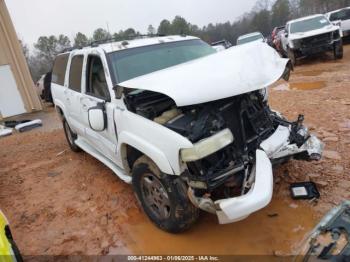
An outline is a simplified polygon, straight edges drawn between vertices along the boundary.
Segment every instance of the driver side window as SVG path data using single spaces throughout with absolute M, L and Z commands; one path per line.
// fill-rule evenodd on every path
M 89 57 L 88 55 L 87 66 L 87 73 L 86 90 L 86 94 L 102 99 L 106 101 L 110 101 L 110 96 L 103 66 L 102 62 L 99 56 L 91 55 Z

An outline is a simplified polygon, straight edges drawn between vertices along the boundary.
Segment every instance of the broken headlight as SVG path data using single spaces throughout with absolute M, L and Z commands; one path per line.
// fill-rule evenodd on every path
M 180 152 L 181 157 L 184 162 L 191 162 L 196 161 L 212 154 L 232 143 L 234 139 L 232 133 L 229 129 L 225 129 L 208 138 L 202 140 L 194 144 L 195 145 L 191 148 L 182 149 Z

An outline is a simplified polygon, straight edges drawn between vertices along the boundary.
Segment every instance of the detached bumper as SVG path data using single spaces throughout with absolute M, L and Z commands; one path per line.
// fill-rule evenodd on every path
M 225 224 L 241 220 L 245 218 L 254 212 L 258 210 L 263 208 L 269 204 L 271 200 L 273 191 L 273 177 L 272 166 L 270 161 L 265 152 L 261 150 L 256 150 L 256 164 L 253 170 L 251 175 L 255 175 L 255 182 L 253 186 L 248 193 L 239 197 L 215 201 L 215 205 L 220 207 L 220 210 L 216 211 L 220 224 Z

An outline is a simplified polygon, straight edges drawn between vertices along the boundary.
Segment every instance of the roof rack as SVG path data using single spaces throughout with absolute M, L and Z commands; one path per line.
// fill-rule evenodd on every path
M 92 46 L 99 46 L 97 45 L 113 42 L 124 42 L 130 40 L 146 38 L 155 37 L 163 37 L 167 35 L 161 34 L 151 34 L 153 35 L 145 34 L 134 34 L 132 35 L 126 35 L 128 36 L 121 38 L 123 39 L 116 37 L 108 38 L 103 40 L 99 40 L 93 41 L 89 44 Z
M 138 39 L 156 37 L 164 37 L 168 35 L 164 34 L 150 34 L 152 35 L 146 34 L 132 34 L 134 35 L 129 35 L 125 37 L 121 38 L 123 39 L 116 37 L 112 37 L 101 40 L 98 40 L 90 41 L 90 43 L 86 45 L 82 46 L 72 47 L 63 49 L 60 53 L 70 52 L 74 50 L 82 49 L 88 47 L 97 47 L 102 44 L 110 43 L 115 42 L 122 42 L 122 45 L 126 46 L 127 44 L 128 46 L 128 41 Z M 181 34 L 182 37 L 186 37 L 186 35 L 185 34 Z

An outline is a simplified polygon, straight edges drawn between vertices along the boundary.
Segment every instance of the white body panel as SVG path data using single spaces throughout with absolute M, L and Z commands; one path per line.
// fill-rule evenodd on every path
M 244 219 L 252 213 L 268 205 L 272 199 L 273 187 L 273 177 L 272 166 L 270 161 L 265 152 L 261 150 L 256 150 L 256 163 L 254 173 L 255 171 L 255 182 L 253 186 L 250 191 L 246 194 L 239 197 L 215 201 L 220 207 L 222 211 L 217 211 L 218 218 L 220 224 L 225 224 L 230 223 Z
M 247 44 L 230 48 L 223 51 L 179 65 L 142 76 L 121 83 L 118 85 L 125 87 L 152 91 L 164 94 L 172 98 L 178 106 L 182 106 L 198 104 L 238 95 L 265 88 L 278 80 L 282 76 L 289 59 L 282 59 L 275 50 L 264 43 L 253 42 Z
M 8 117 L 25 113 L 26 112 L 22 98 L 17 88 L 17 85 L 9 65 L 1 65 L 0 68 L 0 112 L 3 117 Z
M 120 119 L 118 127 L 118 135 L 119 139 L 118 144 L 118 148 L 125 144 L 132 146 L 151 158 L 155 162 L 163 173 L 170 174 L 180 175 L 183 170 L 181 170 L 179 155 L 181 148 L 189 148 L 194 145 L 186 138 L 176 133 L 165 127 L 147 119 L 126 110 L 123 111 L 117 110 L 118 119 Z

